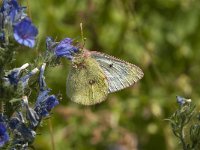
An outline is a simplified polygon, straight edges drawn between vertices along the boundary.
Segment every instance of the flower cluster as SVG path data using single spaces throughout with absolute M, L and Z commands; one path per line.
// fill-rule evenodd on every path
M 7 117 L 4 113 L 0 113 L 0 147 L 4 146 L 5 143 L 8 142 L 9 138 L 9 133 L 13 139 L 12 138 L 12 143 L 10 144 L 11 148 L 15 148 L 26 149 L 30 142 L 31 144 L 34 140 L 36 135 L 35 129 L 39 126 L 42 119 L 49 116 L 51 111 L 55 106 L 59 104 L 59 102 L 55 95 L 49 95 L 50 90 L 46 85 L 46 83 L 44 79 L 44 72 L 46 64 L 45 63 L 41 66 L 40 70 L 36 69 L 33 69 L 32 71 L 25 75 L 21 77 L 21 71 L 29 66 L 25 63 L 22 67 L 13 69 L 4 79 L 5 82 L 9 82 L 6 84 L 15 88 L 21 88 L 24 90 L 28 85 L 28 81 L 30 77 L 34 75 L 37 71 L 40 71 L 39 79 L 39 92 L 34 106 L 29 106 L 28 97 L 24 96 L 16 102 L 20 104 L 10 118 Z M 20 83 L 23 86 L 18 87 Z
M 45 80 L 44 73 L 46 65 L 51 66 L 57 65 L 60 57 L 64 57 L 70 60 L 73 60 L 74 55 L 80 51 L 79 47 L 74 45 L 72 38 L 66 38 L 59 42 L 55 42 L 51 37 L 47 37 L 46 44 L 47 51 L 36 59 L 33 64 L 26 63 L 20 67 L 9 70 L 6 68 L 11 65 L 14 59 L 15 47 L 9 45 L 13 45 L 10 41 L 10 36 L 14 38 L 18 43 L 32 48 L 35 45 L 38 32 L 37 28 L 33 25 L 30 19 L 25 12 L 26 8 L 19 5 L 17 0 L 3 0 L 2 6 L 0 8 L 0 71 L 0 139 L 0 148 L 13 149 L 27 149 L 34 140 L 36 136 L 36 130 L 40 125 L 44 118 L 51 116 L 51 111 L 59 102 L 56 96 L 51 94 L 51 89 L 47 87 Z M 31 84 L 35 85 L 34 90 L 38 93 L 34 93 L 37 97 L 30 97 L 32 91 Z M 29 66 L 34 69 L 29 70 Z
M 37 28 L 33 25 L 30 19 L 24 11 L 27 8 L 19 6 L 18 1 L 16 0 L 3 0 L 3 3 L 1 8 L 0 9 L 0 40 L 2 43 L 6 43 L 9 42 L 4 39 L 7 39 L 6 36 L 10 36 L 10 31 L 12 36 L 13 34 L 14 39 L 20 44 L 33 48 L 35 44 L 35 40 L 38 33 L 38 32 Z M 5 34 L 6 32 L 7 34 L 7 35 Z

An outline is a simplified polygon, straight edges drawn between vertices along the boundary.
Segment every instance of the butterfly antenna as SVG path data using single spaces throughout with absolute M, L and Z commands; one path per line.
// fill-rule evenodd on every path
M 86 38 L 84 38 L 83 31 L 83 25 L 84 24 L 80 23 L 81 33 L 81 37 L 83 46 L 84 48 L 85 44 Z
M 29 0 L 25 1 L 27 2 L 26 6 L 27 4 L 28 15 L 31 20 L 31 16 L 30 7 Z

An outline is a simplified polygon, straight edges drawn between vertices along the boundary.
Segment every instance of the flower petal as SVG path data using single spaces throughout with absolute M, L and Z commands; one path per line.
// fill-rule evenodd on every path
M 27 46 L 31 48 L 33 48 L 35 44 L 35 40 L 38 33 L 38 31 L 36 27 L 32 24 L 29 18 L 25 18 L 22 20 L 14 26 L 14 37 L 17 42 L 23 45 Z

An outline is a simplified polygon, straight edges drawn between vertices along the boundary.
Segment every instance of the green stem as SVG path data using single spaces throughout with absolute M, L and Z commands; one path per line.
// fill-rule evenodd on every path
M 54 137 L 52 124 L 51 119 L 50 117 L 48 120 L 49 125 L 49 129 L 51 137 L 51 140 L 52 150 L 55 150 L 55 142 Z
M 180 135 L 180 139 L 183 146 L 183 150 L 187 150 L 187 146 L 184 140 L 184 134 L 183 125 L 181 125 L 181 128 L 180 133 L 181 131 Z
M 4 113 L 4 104 L 2 100 L 0 102 L 0 112 L 1 114 Z

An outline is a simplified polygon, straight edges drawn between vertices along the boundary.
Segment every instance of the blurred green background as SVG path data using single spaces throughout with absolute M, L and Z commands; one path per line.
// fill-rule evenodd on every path
M 65 92 L 67 72 L 70 62 L 64 59 L 62 65 L 54 68 L 48 68 L 46 75 L 46 79 L 50 88 L 54 94 L 60 93 L 62 96 L 61 104 L 54 109 L 52 117 L 48 120 L 44 121 L 42 127 L 38 130 L 38 134 L 34 145 L 35 149 L 42 150 L 52 149 L 51 140 L 51 135 L 53 136 L 56 150 L 145 150 L 167 150 L 180 149 L 180 145 L 170 129 L 169 122 L 165 120 L 177 109 L 176 99 L 175 95 L 180 95 L 194 100 L 197 105 L 199 104 L 200 80 L 199 81 L 200 71 L 200 0 L 31 0 L 20 2 L 28 6 L 29 15 L 39 29 L 38 45 L 35 50 L 20 50 L 15 66 L 19 66 L 23 63 L 33 61 L 38 54 L 45 51 L 45 36 L 53 36 L 58 42 L 67 36 L 75 39 L 81 41 L 81 36 L 79 23 L 83 23 L 84 36 L 87 38 L 85 47 L 89 49 L 106 53 L 135 64 L 142 68 L 145 74 L 144 78 L 138 82 L 135 86 L 109 95 L 107 101 L 97 105 L 89 107 L 81 106 L 70 101 Z M 51 124 L 53 129 L 52 135 L 50 131 Z

